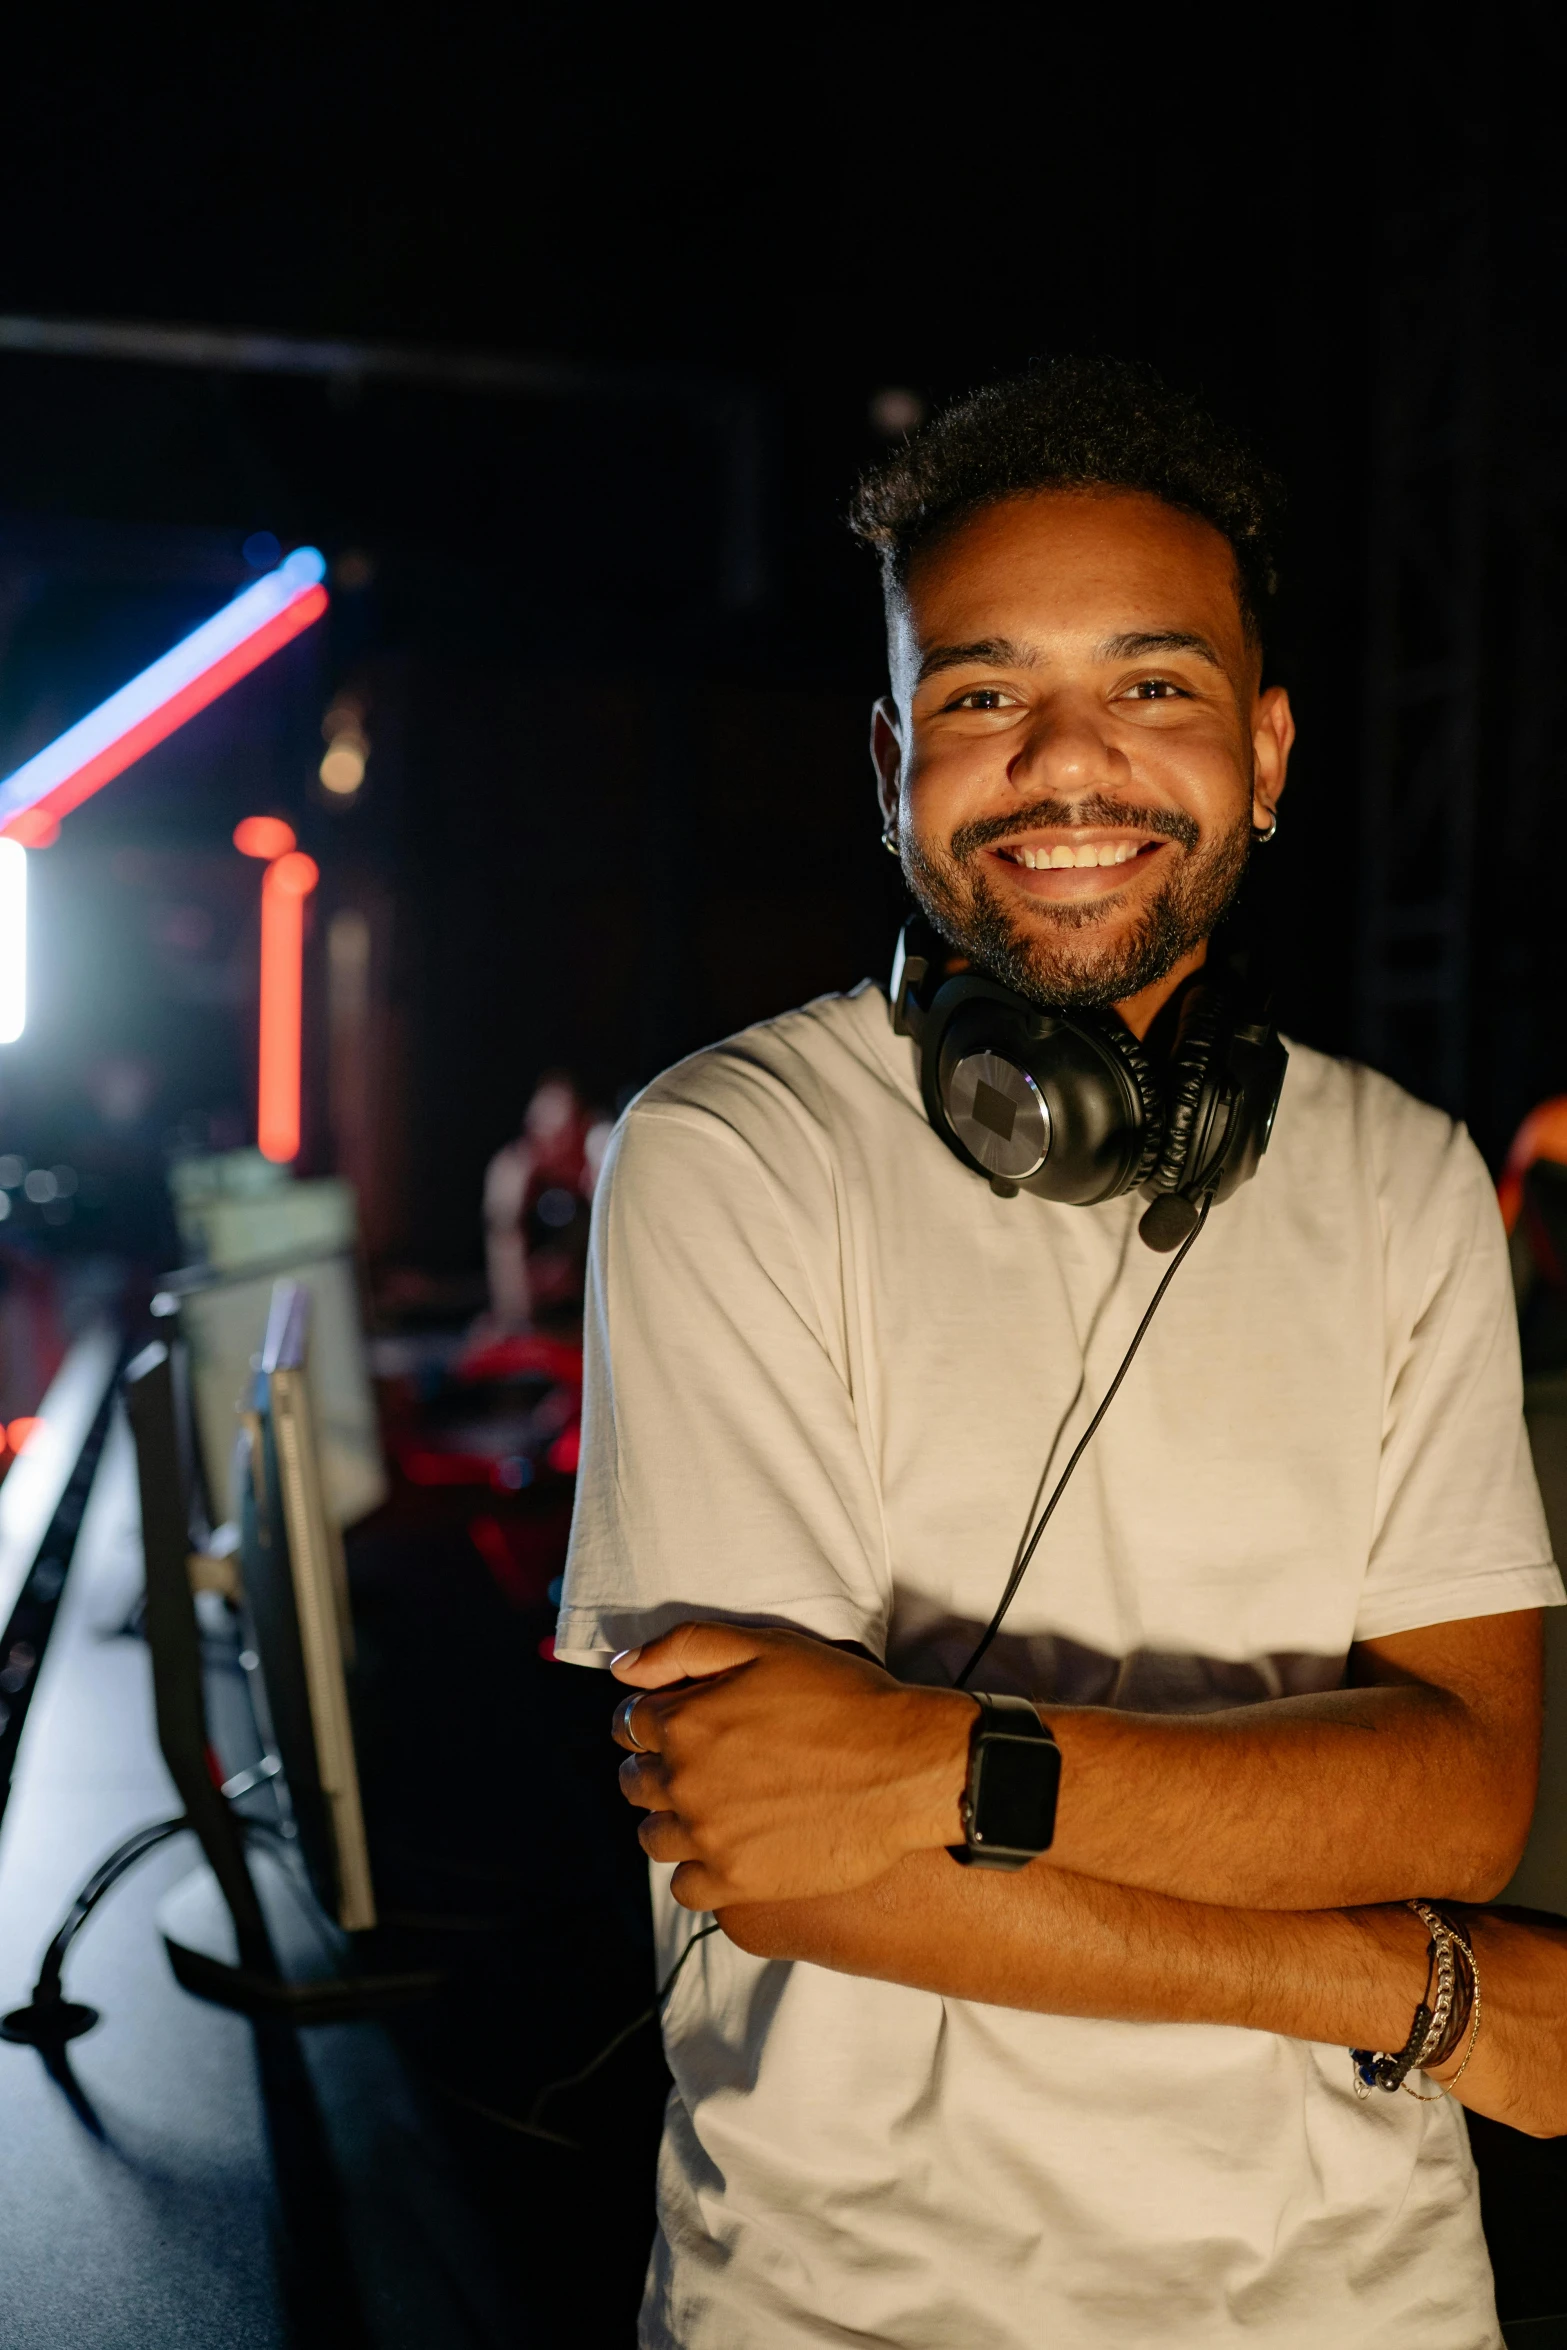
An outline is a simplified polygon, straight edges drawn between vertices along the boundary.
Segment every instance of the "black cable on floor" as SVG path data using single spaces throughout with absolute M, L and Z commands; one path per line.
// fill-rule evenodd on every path
M 182 1815 L 143 1826 L 125 1839 L 101 1861 L 81 1887 L 46 1950 L 29 2005 L 9 2013 L 0 2024 L 0 2034 L 9 2040 L 32 2045 L 53 2044 L 79 2036 L 98 2021 L 97 2010 L 64 2000 L 62 1978 L 65 1955 L 101 1899 L 129 1870 L 162 1844 L 191 1827 L 190 1821 Z

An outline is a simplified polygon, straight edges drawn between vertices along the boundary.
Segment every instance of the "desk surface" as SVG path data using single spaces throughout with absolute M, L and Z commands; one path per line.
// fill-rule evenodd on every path
M 0 1484 L 0 1628 L 9 1620 L 114 1371 L 118 1350 L 116 1334 L 104 1323 L 78 1339 L 40 1406 L 33 1437 Z

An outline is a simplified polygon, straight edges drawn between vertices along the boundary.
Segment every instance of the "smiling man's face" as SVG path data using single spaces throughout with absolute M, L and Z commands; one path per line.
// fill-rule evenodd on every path
M 1254 829 L 1269 830 L 1294 731 L 1284 690 L 1259 691 L 1259 656 L 1242 623 L 1232 551 L 1217 530 L 1142 493 L 1053 491 L 1010 498 L 986 509 L 917 556 L 889 621 L 893 694 L 876 706 L 871 747 L 910 888 L 953 946 L 1039 1003 L 1113 1003 L 1139 1035 L 1205 951 L 1206 938 L 1239 884 Z

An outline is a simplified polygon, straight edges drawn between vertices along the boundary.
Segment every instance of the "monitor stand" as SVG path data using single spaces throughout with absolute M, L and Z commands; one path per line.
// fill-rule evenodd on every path
M 275 1971 L 242 1961 L 232 1915 L 213 1871 L 201 1864 L 171 1889 L 158 1905 L 158 1924 L 175 1977 L 193 1995 L 253 2016 L 269 2015 L 300 2023 L 352 2020 L 418 2000 L 439 1988 L 443 1977 L 430 1971 L 369 1972 L 363 1967 L 365 1937 L 344 1934 L 320 1909 L 292 1855 L 272 1851 L 257 1839 L 250 1842 L 246 1860 L 277 1966 Z

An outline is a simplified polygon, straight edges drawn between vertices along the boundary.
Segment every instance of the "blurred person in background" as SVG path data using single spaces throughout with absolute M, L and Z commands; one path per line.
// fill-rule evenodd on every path
M 1196 1239 L 970 1693 L 957 1686 L 1047 1489 L 1127 1352 L 1154 1289 L 1137 1196 L 999 1197 L 933 1133 L 917 1047 L 868 982 L 696 1055 L 646 1090 L 616 1131 L 594 1222 L 581 1480 L 556 1651 L 628 1685 L 613 1724 L 654 1876 L 672 2074 L 641 2338 L 646 2350 L 917 2350 L 1262 2343 L 1294 2350 L 1492 2350 L 1500 2335 L 1461 2100 L 1527 2131 L 1567 2130 L 1567 1933 L 1492 1911 L 1528 1832 L 1540 1731 L 1541 1611 L 1562 1598 L 1527 1454 L 1504 1236 L 1486 1170 L 1461 1128 L 1376 1075 L 1294 1045 L 1268 1158 Z M 1274 835 L 1294 728 L 1286 694 L 1263 677 L 1274 487 L 1238 440 L 1139 369 L 1066 361 L 947 410 L 860 491 L 856 526 L 882 557 L 892 686 L 872 722 L 885 835 L 931 930 L 924 970 L 981 974 L 1040 1036 L 1091 1029 L 1169 1145 L 1192 1149 L 1202 1035 L 1263 1043 L 1202 974 L 1254 843 Z M 987 1761 L 1006 1723 L 1023 1829 L 986 1850 Z M 973 1114 L 1000 1136 L 1014 1112 L 986 1080 Z
M 520 1134 L 494 1155 L 486 1170 L 483 1197 L 489 1303 L 488 1332 L 499 1335 L 534 1329 L 569 1329 L 580 1325 L 592 1195 L 610 1131 L 608 1120 L 589 1106 L 571 1075 L 553 1070 L 541 1078 L 526 1108 Z

